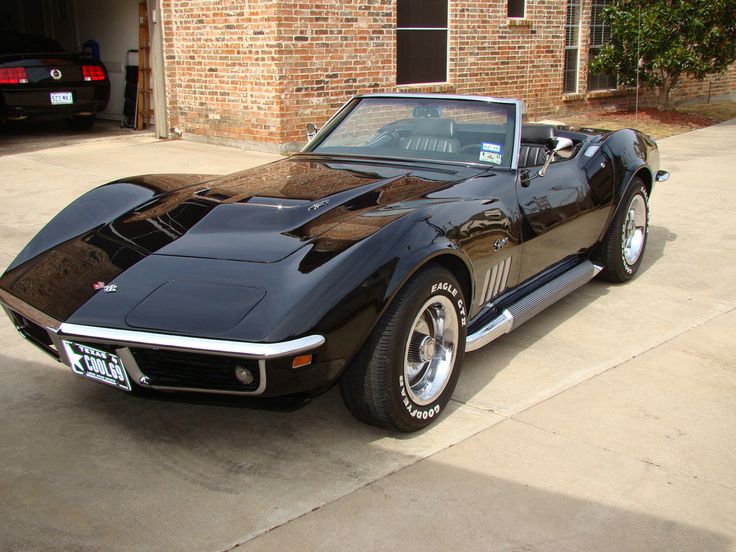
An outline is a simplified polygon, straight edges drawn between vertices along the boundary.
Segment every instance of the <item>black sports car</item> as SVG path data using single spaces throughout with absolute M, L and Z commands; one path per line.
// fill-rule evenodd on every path
M 106 109 L 110 94 L 110 85 L 106 68 L 102 62 L 91 57 L 68 53 L 55 41 L 47 38 L 16 33 L 5 33 L 0 35 L 0 122 L 32 119 L 64 119 L 70 128 L 80 130 L 92 128 L 97 113 Z
M 647 239 L 649 197 L 655 182 L 666 179 L 654 140 L 634 130 L 582 131 L 548 125 L 522 125 L 520 101 L 464 96 L 385 94 L 354 97 L 314 136 L 302 152 L 284 160 L 230 175 L 151 175 L 123 179 L 94 189 L 68 206 L 31 241 L 0 278 L 0 299 L 18 330 L 32 342 L 82 376 L 125 390 L 146 393 L 178 392 L 300 399 L 312 398 L 338 382 L 349 411 L 364 422 L 400 431 L 415 431 L 441 415 L 459 376 L 464 353 L 488 344 L 599 274 L 614 283 L 632 279 L 640 266 Z

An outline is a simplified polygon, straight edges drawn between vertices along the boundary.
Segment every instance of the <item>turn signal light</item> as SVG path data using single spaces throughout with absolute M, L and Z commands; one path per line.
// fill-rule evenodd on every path
M 312 355 L 310 354 L 299 356 L 294 358 L 292 362 L 292 368 L 295 369 L 303 367 L 311 364 L 312 360 Z
M 12 67 L 10 68 L 0 68 L 0 84 L 22 84 L 29 82 L 25 68 L 21 67 Z
M 84 65 L 82 68 L 83 77 L 85 81 L 100 81 L 105 80 L 105 75 L 102 67 L 95 65 Z

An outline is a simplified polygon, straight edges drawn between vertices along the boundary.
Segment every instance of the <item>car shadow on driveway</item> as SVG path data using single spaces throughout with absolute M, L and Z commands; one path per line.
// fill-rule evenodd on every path
M 507 549 L 512 543 L 533 542 L 542 549 L 587 548 L 586 543 L 608 543 L 615 547 L 727 550 L 729 542 L 724 535 L 680 521 L 680 511 L 671 519 L 621 507 L 622 499 L 643 508 L 665 495 L 673 505 L 687 482 L 680 476 L 653 476 L 646 489 L 632 492 L 626 479 L 629 469 L 641 477 L 651 466 L 575 443 L 582 460 L 571 466 L 560 437 L 521 424 L 483 437 L 480 445 L 458 452 L 475 469 L 460 469 L 442 455 L 410 470 L 398 470 L 417 461 L 421 436 L 404 442 L 403 451 L 384 446 L 386 433 L 351 420 L 334 391 L 299 412 L 284 413 L 132 399 L 124 394 L 39 362 L 18 361 L 2 355 L 0 365 L 14 373 L 15 386 L 3 385 L 0 480 L 3 491 L 0 525 L 5 527 L 0 543 L 10 549 L 97 549 L 116 550 L 227 549 L 326 505 L 315 519 L 322 529 L 305 533 L 325 550 L 366 549 L 377 533 L 401 534 L 418 504 L 443 503 L 455 513 L 447 516 L 420 516 L 414 520 L 415 529 L 454 539 L 464 510 L 462 545 L 468 549 Z M 636 462 L 634 467 L 612 469 L 605 479 L 599 475 L 609 463 Z M 448 541 L 428 541 L 429 550 L 447 550 Z M 348 506 L 351 524 L 344 524 L 344 516 L 330 517 Z M 511 438 L 520 431 L 535 432 L 527 438 Z M 309 516 L 297 521 L 297 527 L 313 519 Z M 517 473 L 508 473 L 522 459 Z M 610 488 L 622 488 L 611 498 Z M 278 537 L 279 529 L 263 538 Z
M 442 420 L 448 422 L 407 441 L 397 440 L 382 430 L 364 425 L 350 417 L 335 388 L 299 412 L 280 412 L 136 399 L 121 391 L 74 376 L 68 368 L 42 360 L 41 352 L 30 351 L 31 361 L 0 355 L 0 441 L 4 460 L 0 465 L 0 487 L 3 491 L 0 525 L 13 531 L 5 536 L 38 548 L 53 544 L 63 549 L 59 536 L 71 543 L 112 550 L 104 544 L 126 542 L 130 549 L 148 548 L 150 536 L 180 535 L 207 523 L 209 537 L 224 532 L 219 548 L 250 534 L 256 534 L 306 513 L 486 428 L 487 416 L 476 415 L 476 424 L 468 428 L 453 420 L 452 411 Z M 185 539 L 170 548 L 190 548 Z M 99 512 L 116 512 L 112 518 Z
M 243 545 L 243 552 L 265 552 L 288 549 L 298 542 L 298 549 L 337 552 L 400 548 L 405 542 L 408 526 L 413 534 L 425 536 L 420 548 L 424 552 L 445 552 L 455 550 L 494 552 L 549 551 L 707 551 L 726 552 L 732 543 L 728 534 L 719 532 L 717 523 L 704 522 L 696 513 L 708 499 L 691 501 L 698 505 L 681 505 L 683 493 L 697 493 L 699 484 L 673 473 L 649 473 L 650 466 L 531 428 L 519 423 L 508 423 L 373 484 Z M 716 489 L 719 498 L 727 499 L 727 491 Z M 432 516 L 426 512 L 426 505 L 432 505 Z M 632 486 L 632 473 L 638 482 Z
M 664 256 L 665 251 L 668 244 L 677 240 L 679 235 L 662 226 L 650 226 L 643 260 L 639 270 L 638 276 L 642 275 L 660 259 Z

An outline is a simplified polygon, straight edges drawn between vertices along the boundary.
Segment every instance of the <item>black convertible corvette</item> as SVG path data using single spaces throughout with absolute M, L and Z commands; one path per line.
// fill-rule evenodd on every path
M 476 350 L 520 325 L 598 274 L 611 282 L 625 282 L 637 274 L 647 241 L 648 200 L 655 182 L 666 179 L 654 140 L 634 130 L 586 132 L 547 125 L 522 125 L 520 101 L 463 96 L 388 94 L 357 97 L 348 102 L 311 140 L 301 153 L 271 164 L 229 175 L 151 175 L 123 179 L 94 189 L 61 211 L 24 249 L 0 279 L 0 300 L 22 335 L 80 375 L 128 391 L 153 394 L 176 392 L 307 399 L 338 383 L 349 410 L 364 422 L 400 431 L 420 430 L 440 415 L 456 385 L 465 351 Z

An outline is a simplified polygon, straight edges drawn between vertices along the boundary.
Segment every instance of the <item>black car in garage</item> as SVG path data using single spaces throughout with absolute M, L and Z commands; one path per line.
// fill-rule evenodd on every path
M 106 108 L 110 94 L 110 84 L 107 71 L 103 63 L 95 58 L 76 54 L 66 53 L 59 43 L 49 38 L 18 33 L 6 33 L 0 36 L 0 122 L 33 119 L 64 119 L 70 128 L 82 130 L 91 128 L 95 122 L 96 114 Z

